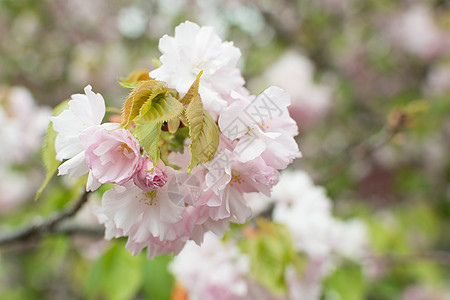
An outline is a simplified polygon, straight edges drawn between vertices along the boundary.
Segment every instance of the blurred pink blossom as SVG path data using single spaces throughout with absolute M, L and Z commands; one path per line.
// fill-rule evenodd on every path
M 392 43 L 400 47 L 404 50 L 425 60 L 432 59 L 440 56 L 446 49 L 448 41 L 448 35 L 436 25 L 431 9 L 423 4 L 418 4 L 410 7 L 391 22 L 389 26 L 389 33 Z
M 427 76 L 426 81 L 424 88 L 425 92 L 431 95 L 442 95 L 450 92 L 450 65 L 438 65 L 432 67 L 429 72 Z
M 314 185 L 307 173 L 300 171 L 285 171 L 281 175 L 279 184 L 274 187 L 272 194 L 272 198 L 276 201 L 273 213 L 273 217 L 276 222 L 286 225 L 291 232 L 297 250 L 303 251 L 313 258 L 330 257 L 335 253 L 357 260 L 364 256 L 368 243 L 365 226 L 361 221 L 355 220 L 344 222 L 333 217 L 331 212 L 332 204 L 322 187 Z
M 250 267 L 249 258 L 245 255 L 241 254 L 237 246 L 223 243 L 220 239 L 211 234 L 206 234 L 204 244 L 200 247 L 192 243 L 188 243 L 183 250 L 173 261 L 170 266 L 170 269 L 183 286 L 188 291 L 189 299 L 218 299 L 222 300 L 243 299 L 255 299 L 253 298 L 248 298 L 249 294 L 248 285 L 248 276 L 250 272 Z
M 310 128 L 324 117 L 330 108 L 332 99 L 331 88 L 325 85 L 315 83 L 314 78 L 314 68 L 313 64 L 308 58 L 293 50 L 288 51 L 265 72 L 264 76 L 268 82 L 280 87 L 286 91 L 291 97 L 291 104 L 288 108 L 291 116 L 297 123 L 300 129 L 303 130 Z
M 0 213 L 7 213 L 19 207 L 32 197 L 36 188 L 40 185 L 41 171 L 33 167 L 32 161 L 34 156 L 40 149 L 44 139 L 44 135 L 49 123 L 48 119 L 51 113 L 50 108 L 38 106 L 29 90 L 24 87 L 16 86 L 14 87 L 0 87 L 0 141 L 1 145 L 0 150 Z M 18 167 L 19 166 L 26 166 L 26 168 Z
M 0 150 L 0 162 L 6 165 L 24 163 L 34 153 L 40 148 L 43 141 L 44 135 L 49 123 L 48 118 L 52 111 L 47 107 L 42 107 L 38 106 L 29 90 L 24 87 L 17 86 L 9 88 L 8 87 L 0 88 L 0 124 L 2 125 L 0 131 L 0 142 L 2 146 Z

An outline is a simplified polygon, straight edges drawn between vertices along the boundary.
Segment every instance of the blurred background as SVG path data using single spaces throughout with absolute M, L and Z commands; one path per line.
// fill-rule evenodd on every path
M 365 1 L 361 0 L 250 0 L 246 1 L 192 0 L 129 1 L 83 0 L 0 0 L 0 165 L 0 233 L 9 232 L 29 223 L 44 218 L 67 204 L 80 185 L 63 178 L 54 179 L 40 200 L 34 202 L 33 197 L 44 176 L 39 151 L 52 108 L 89 84 L 104 97 L 109 106 L 120 107 L 128 92 L 118 84 L 118 79 L 137 69 L 153 69 L 152 59 L 159 58 L 158 41 L 164 34 L 173 35 L 175 26 L 187 20 L 214 27 L 224 40 L 232 41 L 242 52 L 240 67 L 252 94 L 258 94 L 271 85 L 280 86 L 291 95 L 291 114 L 298 123 L 300 132 L 297 140 L 304 157 L 296 160 L 290 169 L 306 171 L 316 185 L 323 186 L 332 202 L 332 215 L 341 220 L 356 218 L 366 225 L 368 245 L 364 260 L 358 262 L 357 274 L 353 264 L 343 263 L 329 271 L 320 283 L 321 299 L 450 299 L 450 3 L 442 0 Z M 0 299 L 185 299 L 174 294 L 176 275 L 166 269 L 172 258 L 164 256 L 149 262 L 143 254 L 133 258 L 125 251 L 122 240 L 105 242 L 97 229 L 81 234 L 65 234 L 0 248 Z M 73 221 L 77 224 L 97 226 L 91 208 L 99 196 L 95 196 Z

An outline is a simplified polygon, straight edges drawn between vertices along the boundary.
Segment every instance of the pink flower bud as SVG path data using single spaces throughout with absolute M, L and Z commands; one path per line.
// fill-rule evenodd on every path
M 162 163 L 154 167 L 153 163 L 151 159 L 147 159 L 139 170 L 138 170 L 133 178 L 134 183 L 143 190 L 148 191 L 154 190 L 154 189 L 163 187 L 167 181 L 167 175 L 163 171 L 164 165 L 163 167 Z

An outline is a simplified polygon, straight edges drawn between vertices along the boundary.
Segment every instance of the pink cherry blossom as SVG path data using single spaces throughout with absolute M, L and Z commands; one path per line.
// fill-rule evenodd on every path
M 175 35 L 172 37 L 166 35 L 161 38 L 159 44 L 159 48 L 162 53 L 161 60 L 162 66 L 150 73 L 151 77 L 168 83 L 169 87 L 174 88 L 183 96 L 188 90 L 190 86 L 200 72 L 203 71 L 200 83 L 199 90 L 205 108 L 213 115 L 220 114 L 227 106 L 227 102 L 226 98 L 232 90 L 242 89 L 244 82 L 240 72 L 236 67 L 241 55 L 240 50 L 234 46 L 232 42 L 223 42 L 212 27 L 205 26 L 201 27 L 194 23 L 186 21 L 175 28 Z
M 100 124 L 105 114 L 105 105 L 103 97 L 99 94 L 92 93 L 92 87 L 89 85 L 85 87 L 85 95 L 79 94 L 72 95 L 72 99 L 68 103 L 69 109 L 65 110 L 57 116 L 50 118 L 53 124 L 54 130 L 58 133 L 55 141 L 56 159 L 60 160 L 69 159 L 60 165 L 58 175 L 69 174 L 70 177 L 77 177 L 89 172 L 89 168 L 85 160 L 85 150 L 78 135 L 86 129 L 92 126 L 96 126 Z
M 281 89 L 276 87 L 271 87 L 266 90 L 260 95 L 254 99 L 247 99 L 241 97 L 238 101 L 229 106 L 225 112 L 220 115 L 219 120 L 219 126 L 223 134 L 228 138 L 232 140 L 239 140 L 234 149 L 234 153 L 238 156 L 241 162 L 248 162 L 260 156 L 263 158 L 267 165 L 279 169 L 284 169 L 296 158 L 301 156 L 293 136 L 297 134 L 297 127 L 295 123 L 289 116 L 287 109 L 290 103 L 289 95 Z M 242 110 L 242 104 L 246 106 Z
M 101 223 L 105 224 L 105 238 L 110 239 L 128 235 L 126 249 L 135 255 L 147 248 L 147 255 L 150 259 L 157 255 L 172 253 L 177 254 L 188 240 L 192 239 L 198 244 L 202 243 L 205 232 L 211 231 L 221 237 L 228 228 L 228 221 L 221 220 L 217 222 L 209 219 L 207 206 L 197 207 L 184 205 L 183 198 L 183 191 L 178 190 L 178 184 L 173 174 L 170 174 L 168 183 L 161 189 L 156 189 L 150 192 L 146 192 L 133 185 L 131 181 L 122 186 L 117 186 L 105 193 L 102 202 L 102 206 L 97 209 L 96 213 Z M 153 204 L 149 206 L 143 203 Z
M 191 236 L 191 240 L 196 241 L 197 245 L 201 245 L 203 241 L 204 236 L 207 232 L 211 232 L 219 237 L 223 237 L 225 233 L 229 228 L 230 220 L 228 219 L 213 220 L 210 216 L 210 207 L 206 205 L 196 207 L 192 207 L 190 213 L 194 226 L 192 230 Z
M 170 241 L 166 240 L 162 241 L 157 237 L 150 235 L 146 241 L 137 243 L 129 238 L 125 247 L 129 251 L 134 255 L 141 253 L 146 247 L 147 251 L 147 255 L 148 259 L 152 259 L 156 256 L 166 254 L 172 254 L 177 255 L 182 250 L 186 243 L 187 237 L 183 237 Z
M 267 166 L 263 159 L 259 157 L 251 161 L 244 163 L 239 161 L 232 151 L 225 150 L 212 161 L 204 166 L 208 171 L 205 177 L 205 181 L 206 187 L 198 204 L 209 206 L 209 216 L 214 220 L 228 219 L 232 222 L 243 223 L 251 216 L 251 210 L 247 204 L 243 193 L 260 192 L 270 195 L 270 188 L 278 182 L 278 171 L 271 167 Z
M 140 153 L 140 145 L 136 138 L 126 129 L 112 129 L 119 125 L 109 123 L 107 127 L 103 125 L 89 127 L 80 134 L 80 139 L 85 150 L 85 156 L 86 162 L 91 170 L 94 177 L 101 183 L 110 183 L 123 184 L 132 178 L 142 165 L 143 159 Z
M 127 241 L 126 249 L 135 255 L 147 248 L 147 255 L 150 260 L 156 255 L 167 254 L 172 253 L 176 255 L 181 251 L 188 240 L 192 240 L 199 245 L 203 242 L 203 239 L 206 232 L 211 231 L 216 235 L 221 236 L 229 229 L 228 222 L 222 220 L 217 222 L 210 219 L 205 212 L 208 210 L 206 206 L 195 208 L 197 207 L 189 206 L 184 209 L 178 222 L 169 224 L 168 229 L 168 233 L 162 238 L 150 234 L 145 241 L 138 241 L 134 238 L 135 234 L 133 233 L 139 228 L 135 225 L 129 234 L 128 243 Z
M 177 197 L 173 194 L 169 194 L 167 190 L 167 185 L 160 189 L 156 189 L 149 192 L 143 190 L 136 186 L 131 180 L 121 186 L 117 185 L 103 194 L 101 213 L 103 216 L 102 221 L 106 226 L 108 236 L 127 236 L 136 243 L 142 243 L 148 240 L 150 236 L 157 237 L 161 240 L 174 240 L 176 236 L 170 225 L 174 224 L 182 219 L 182 213 L 186 207 L 181 197 Z

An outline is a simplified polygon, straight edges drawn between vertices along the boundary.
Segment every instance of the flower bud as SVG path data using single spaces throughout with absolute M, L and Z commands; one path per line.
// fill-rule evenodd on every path
M 151 159 L 147 159 L 140 169 L 136 173 L 133 179 L 134 183 L 143 190 L 148 191 L 154 190 L 154 189 L 163 187 L 167 181 L 167 175 L 163 171 L 164 166 L 161 164 L 154 166 Z

